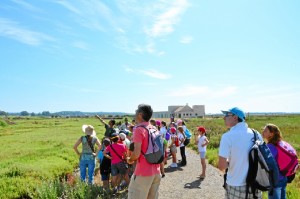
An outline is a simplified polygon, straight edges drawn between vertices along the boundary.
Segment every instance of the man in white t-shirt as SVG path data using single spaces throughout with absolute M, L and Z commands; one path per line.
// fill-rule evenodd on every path
M 223 134 L 220 142 L 219 155 L 219 161 L 218 166 L 220 170 L 224 172 L 228 168 L 226 180 L 226 198 L 230 199 L 234 199 L 245 198 L 246 194 L 246 179 L 248 171 L 249 166 L 248 157 L 249 152 L 253 144 L 252 140 L 253 138 L 253 133 L 245 121 L 245 114 L 240 108 L 235 107 L 225 111 L 221 111 L 225 114 L 224 118 L 225 124 L 230 130 L 224 134 Z M 257 198 L 262 198 L 260 191 L 256 193 Z M 253 197 L 253 194 L 249 194 L 248 197 L 249 199 Z

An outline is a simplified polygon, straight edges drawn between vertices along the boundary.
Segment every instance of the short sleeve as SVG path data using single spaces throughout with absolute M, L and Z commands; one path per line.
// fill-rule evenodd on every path
M 138 143 L 142 143 L 144 138 L 144 134 L 143 133 L 145 130 L 141 127 L 139 128 L 135 128 L 134 133 L 133 142 Z
M 219 156 L 223 157 L 227 159 L 229 158 L 230 150 L 230 143 L 228 138 L 225 133 L 224 135 L 223 133 L 223 135 L 220 142 L 219 152 Z

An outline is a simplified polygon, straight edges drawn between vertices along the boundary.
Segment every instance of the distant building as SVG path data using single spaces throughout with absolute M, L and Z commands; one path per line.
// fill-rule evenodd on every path
M 192 108 L 187 104 L 185 105 L 174 105 L 168 106 L 168 111 L 166 111 L 154 112 L 152 117 L 155 118 L 168 118 L 172 117 L 177 118 L 203 118 L 205 115 L 205 106 L 203 105 L 196 105 L 192 106 Z

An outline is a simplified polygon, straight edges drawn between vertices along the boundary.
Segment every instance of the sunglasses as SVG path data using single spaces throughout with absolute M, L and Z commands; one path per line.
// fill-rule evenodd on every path
M 225 114 L 225 117 L 234 116 L 234 114 L 228 112 L 228 113 Z

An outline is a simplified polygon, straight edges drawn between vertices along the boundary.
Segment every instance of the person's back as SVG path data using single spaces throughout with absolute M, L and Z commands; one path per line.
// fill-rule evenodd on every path
M 249 152 L 253 144 L 252 140 L 253 138 L 253 133 L 251 129 L 249 129 L 247 124 L 245 121 L 246 116 L 242 110 L 236 107 L 232 108 L 227 111 L 221 111 L 225 114 L 224 118 L 225 124 L 230 130 L 223 135 L 220 142 L 219 155 L 219 162 L 218 166 L 221 171 L 228 169 L 225 186 L 226 190 L 226 197 L 230 199 L 242 198 L 246 198 L 246 181 L 249 165 Z M 261 192 L 257 190 L 256 195 L 259 198 L 261 198 Z M 253 194 L 251 194 L 248 198 L 252 198 Z

